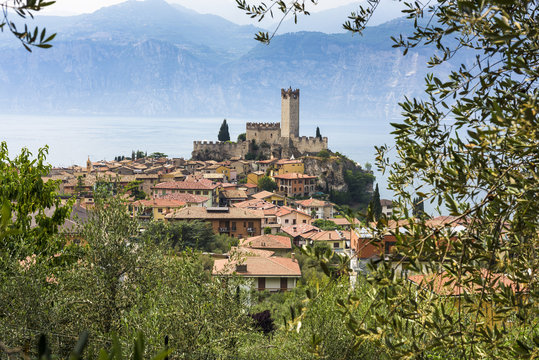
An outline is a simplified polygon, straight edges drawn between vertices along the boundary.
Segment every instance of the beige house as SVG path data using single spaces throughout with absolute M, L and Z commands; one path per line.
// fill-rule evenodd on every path
M 181 193 L 205 196 L 207 199 L 206 206 L 211 207 L 217 205 L 218 201 L 218 185 L 209 180 L 203 179 L 196 181 L 174 181 L 157 184 L 152 189 L 154 198 L 159 198 L 171 194 L 179 194 Z
M 249 256 L 245 257 L 239 257 L 239 259 L 219 259 L 215 261 L 212 275 L 217 276 L 226 276 L 235 275 L 250 279 L 252 279 L 252 286 L 259 291 L 280 292 L 284 292 L 295 288 L 299 279 L 301 278 L 301 271 L 297 260 L 291 258 L 254 256 Z
M 240 208 L 222 208 L 216 207 L 212 208 L 196 207 L 188 207 L 174 212 L 166 216 L 166 221 L 195 220 L 205 221 L 211 223 L 214 234 L 224 234 L 232 237 L 243 238 L 259 235 L 262 233 L 262 220 L 265 218 L 263 212 L 259 210 L 252 210 Z
M 292 225 L 306 224 L 310 224 L 312 220 L 311 216 L 296 209 L 286 206 L 282 206 L 276 213 L 277 218 L 277 222 L 282 226 L 280 227 Z
M 298 210 L 300 210 L 310 215 L 315 219 L 326 219 L 333 218 L 334 214 L 334 207 L 332 203 L 325 201 L 311 198 L 306 200 L 300 200 L 295 202 Z

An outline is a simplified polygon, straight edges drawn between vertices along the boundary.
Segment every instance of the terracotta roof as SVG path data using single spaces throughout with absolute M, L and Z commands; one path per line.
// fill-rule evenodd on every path
M 459 296 L 468 293 L 478 292 L 482 290 L 482 286 L 472 280 L 474 277 L 470 273 L 462 275 L 463 285 L 456 285 L 456 281 L 454 277 L 450 276 L 446 271 L 440 274 L 427 274 L 413 275 L 408 277 L 408 280 L 421 287 L 431 291 L 439 295 L 454 296 Z M 499 287 L 502 283 L 507 287 L 511 287 L 513 291 L 524 291 L 525 287 L 519 287 L 517 283 L 509 279 L 506 275 L 497 273 L 492 273 L 485 269 L 481 269 L 481 278 L 486 281 L 490 277 L 488 286 L 493 287 Z
M 252 200 L 248 200 L 241 202 L 239 202 L 233 205 L 234 207 L 245 208 L 257 209 L 264 210 L 270 209 L 277 208 L 277 206 L 271 203 L 267 202 L 263 200 L 255 199 L 250 199 Z
M 156 199 L 145 200 L 141 200 L 133 202 L 133 205 L 139 206 L 150 207 L 181 207 L 187 205 L 187 202 L 172 199 L 158 198 L 154 198 Z
M 279 216 L 283 216 L 291 213 L 294 212 L 305 215 L 309 217 L 311 217 L 310 215 L 300 210 L 295 209 L 287 206 L 281 206 L 277 212 L 276 215 Z
M 153 187 L 156 189 L 174 189 L 197 190 L 211 190 L 216 189 L 218 185 L 208 180 L 201 180 L 197 181 L 175 181 L 165 182 L 158 184 Z
M 244 192 L 246 191 L 238 190 L 224 190 L 220 192 L 220 195 L 222 195 L 222 197 L 229 199 L 239 199 L 237 198 L 247 199 L 247 194 Z
M 293 237 L 301 236 L 307 234 L 311 232 L 318 232 L 321 230 L 315 226 L 308 224 L 300 224 L 298 225 L 285 226 L 281 227 L 281 231 L 285 232 Z
M 276 235 L 265 234 L 258 236 L 240 240 L 240 246 L 255 248 L 289 249 L 291 249 L 291 241 L 289 237 Z
M 425 222 L 425 225 L 432 228 L 437 227 L 450 226 L 455 227 L 459 225 L 466 225 L 466 220 L 462 219 L 457 220 L 457 217 L 453 216 L 439 216 L 434 218 L 430 219 Z
M 252 195 L 253 198 L 258 199 L 262 199 L 278 194 L 276 194 L 272 192 L 266 191 L 263 191 L 256 193 Z
M 199 204 L 208 201 L 208 196 L 190 194 L 184 193 L 175 193 L 173 194 L 166 194 L 159 197 L 159 198 L 163 199 L 176 200 L 182 201 L 188 203 L 195 203 Z
M 186 208 L 183 208 L 165 216 L 168 219 L 203 219 L 201 220 L 210 219 L 260 219 L 264 218 L 263 212 L 259 210 L 254 210 L 239 208 L 215 208 L 193 207 Z
M 257 185 L 253 184 L 248 183 L 240 185 L 243 187 L 250 188 L 257 188 Z
M 273 163 L 277 161 L 276 159 L 270 159 L 268 160 L 262 160 L 256 161 L 256 163 L 261 164 L 269 164 Z
M 305 237 L 315 241 L 324 241 L 341 240 L 346 239 L 346 237 L 338 231 L 334 230 L 330 230 L 332 231 L 322 231 L 314 233 L 308 234 Z
M 214 267 L 212 273 L 214 275 L 226 275 L 235 274 L 248 277 L 264 276 L 295 277 L 301 277 L 301 271 L 298 262 L 290 258 L 274 257 L 246 257 L 239 260 L 223 259 L 215 260 Z M 246 271 L 238 272 L 237 271 L 236 265 L 246 265 Z
M 257 249 L 245 247 L 232 247 L 230 251 L 226 254 L 231 258 L 236 259 L 241 257 L 252 256 L 269 257 L 273 255 L 274 255 L 274 251 Z
M 322 207 L 331 206 L 331 203 L 322 200 L 310 198 L 311 199 L 304 200 L 300 200 L 296 201 L 296 204 L 306 207 Z
M 304 174 L 294 173 L 286 173 L 288 174 L 276 175 L 275 174 L 274 178 L 285 179 L 316 179 L 317 177 Z
M 349 221 L 345 218 L 329 218 L 331 219 L 326 219 L 335 223 L 336 225 L 341 226 L 347 226 L 351 225 Z M 354 224 L 356 225 L 360 225 L 361 223 L 358 219 L 354 219 Z

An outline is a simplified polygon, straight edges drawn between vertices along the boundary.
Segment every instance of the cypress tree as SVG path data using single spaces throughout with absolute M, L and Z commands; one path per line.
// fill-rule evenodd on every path
M 322 139 L 322 138 L 319 127 L 317 127 L 316 130 L 316 137 L 320 139 Z
M 218 140 L 221 141 L 228 141 L 230 140 L 230 136 L 228 126 L 226 119 L 225 118 L 220 128 L 218 135 Z
M 369 204 L 371 214 L 371 219 L 368 220 L 374 220 L 378 221 L 382 213 L 382 208 L 380 199 L 379 188 L 377 183 L 375 189 L 375 190 Z
M 413 199 L 413 216 L 416 217 L 423 217 L 424 213 L 424 199 L 420 196 Z

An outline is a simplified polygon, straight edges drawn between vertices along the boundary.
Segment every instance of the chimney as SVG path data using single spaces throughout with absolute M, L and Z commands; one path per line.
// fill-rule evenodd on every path
M 293 262 L 297 262 L 297 259 L 295 258 L 295 254 L 293 251 L 291 254 L 291 258 Z
M 236 272 L 239 273 L 246 273 L 247 271 L 247 264 L 236 264 Z

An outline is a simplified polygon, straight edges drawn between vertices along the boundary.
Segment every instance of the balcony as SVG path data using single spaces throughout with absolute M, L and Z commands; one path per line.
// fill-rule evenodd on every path
M 254 233 L 254 228 L 250 227 L 252 228 L 247 228 L 247 232 L 252 233 Z
M 219 227 L 219 232 L 223 233 L 225 232 L 229 232 L 229 229 L 226 227 Z

